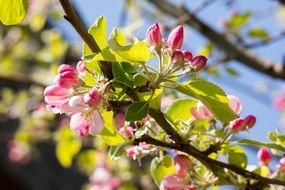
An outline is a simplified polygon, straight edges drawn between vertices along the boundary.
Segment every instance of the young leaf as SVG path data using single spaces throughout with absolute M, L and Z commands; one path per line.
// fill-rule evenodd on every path
M 157 186 L 159 186 L 161 181 L 164 177 L 168 175 L 175 174 L 174 163 L 171 157 L 169 156 L 164 156 L 162 160 L 161 160 L 158 158 L 157 157 L 152 160 L 151 163 L 150 168 L 150 172 Z
M 121 57 L 129 61 L 134 62 L 140 63 L 144 63 L 150 59 L 151 55 L 151 53 L 146 43 L 142 41 L 137 41 L 130 45 L 125 45 L 125 38 L 121 32 L 120 33 L 118 29 L 114 29 L 114 30 L 111 35 L 111 39 L 108 42 L 109 45 L 112 50 Z
M 267 39 L 269 35 L 267 31 L 262 28 L 254 28 L 252 29 L 248 32 L 248 35 L 253 38 L 257 38 L 263 40 Z
M 217 119 L 223 122 L 227 122 L 231 121 L 236 118 L 237 118 L 237 115 L 229 108 L 228 101 L 227 97 L 225 93 L 221 88 L 214 84 L 206 81 L 200 80 L 196 80 L 198 81 L 193 81 L 189 83 L 185 83 L 178 86 L 175 89 L 182 93 L 190 96 L 195 98 L 199 100 L 205 105 L 208 107 L 208 108 L 213 114 Z
M 149 107 L 149 102 L 145 101 L 140 101 L 142 102 L 139 102 L 132 104 L 129 106 L 128 107 L 126 113 L 126 121 L 137 121 L 142 119 L 147 115 Z
M 89 35 L 90 33 L 98 45 L 100 49 L 103 49 L 107 47 L 107 36 L 106 19 L 104 16 L 100 16 L 102 17 L 97 18 L 94 24 L 92 24 L 88 31 Z M 83 49 L 83 54 L 84 56 L 89 55 L 93 53 L 86 44 L 84 44 Z
M 28 6 L 28 0 L 0 0 L 0 20 L 3 24 L 8 25 L 13 25 L 21 23 L 25 17 L 27 12 Z
M 239 13 L 235 15 L 229 20 L 228 25 L 228 26 L 234 30 L 238 30 L 251 18 L 251 14 L 250 12 L 246 12 L 244 13 Z
M 245 152 L 241 147 L 237 146 L 232 146 L 231 148 L 230 146 L 230 151 L 228 157 L 228 161 L 229 163 L 237 166 L 242 168 L 246 168 L 247 164 L 247 157 Z
M 113 112 L 104 111 L 101 113 L 104 119 L 104 128 L 100 135 L 102 137 L 106 144 L 113 146 L 124 143 L 125 141 L 125 139 L 118 133 L 114 127 L 113 114 Z
M 188 99 L 184 98 L 182 99 L 178 99 L 174 100 L 172 104 L 169 106 L 168 107 L 165 113 L 168 117 L 170 117 L 173 121 L 177 120 L 188 121 L 186 120 L 190 119 L 191 115 L 190 109 L 196 104 L 196 101 L 192 99 Z
M 156 89 L 155 92 L 152 97 L 150 101 L 149 102 L 149 107 L 156 109 L 160 109 L 160 106 L 162 94 L 162 89 Z M 147 101 L 151 96 L 152 92 L 146 92 L 142 93 L 140 93 L 137 95 L 141 98 L 140 99 Z
M 256 141 L 249 139 L 242 139 L 238 141 L 237 142 L 237 143 L 242 144 L 253 146 L 262 147 L 260 146 L 265 146 L 265 147 L 281 151 L 285 152 L 285 147 L 282 146 L 277 144 L 271 143 L 262 142 Z

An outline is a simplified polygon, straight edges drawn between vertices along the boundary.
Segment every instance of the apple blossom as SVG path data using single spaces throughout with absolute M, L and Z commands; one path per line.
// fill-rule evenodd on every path
M 242 118 L 238 118 L 236 119 L 232 121 L 231 121 L 229 125 L 232 132 L 235 133 L 236 133 L 244 129 L 245 127 L 245 120 Z
M 192 60 L 191 64 L 195 71 L 198 71 L 205 67 L 205 66 L 207 62 L 207 58 L 204 56 L 200 55 L 195 57 L 192 59 Z
M 243 107 L 241 102 L 239 98 L 236 96 L 232 95 L 228 95 L 227 98 L 229 99 L 229 103 L 228 103 L 230 108 L 237 114 L 239 115 L 241 113 L 242 107 Z
M 89 92 L 84 95 L 84 102 L 88 105 L 92 107 L 100 107 L 102 104 L 102 99 L 103 99 L 99 91 L 95 89 L 91 89 Z
M 162 190 L 184 190 L 184 188 L 186 185 L 185 179 L 184 178 L 177 175 L 169 175 L 165 177 L 164 177 L 160 184 L 160 185 L 159 189 Z

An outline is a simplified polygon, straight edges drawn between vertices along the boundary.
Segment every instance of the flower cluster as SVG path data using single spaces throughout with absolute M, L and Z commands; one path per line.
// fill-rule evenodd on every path
M 173 64 L 171 68 L 175 71 L 180 68 L 182 68 L 187 72 L 183 73 L 185 74 L 188 72 L 196 72 L 204 68 L 207 62 L 207 58 L 206 57 L 201 55 L 195 56 L 193 56 L 191 52 L 187 50 L 179 50 L 182 46 L 184 37 L 184 30 L 182 26 L 178 26 L 174 29 L 173 29 L 169 35 L 167 40 L 163 39 L 162 36 L 158 23 L 156 23 L 149 27 L 149 28 L 146 34 L 146 40 L 149 44 L 155 51 L 158 55 L 158 56 L 162 57 L 165 55 L 169 55 Z
M 86 70 L 82 61 L 79 61 L 77 65 L 76 69 L 69 65 L 62 64 L 58 69 L 58 74 L 55 79 L 55 85 L 48 86 L 44 91 L 45 101 L 49 110 L 55 113 L 64 113 L 71 116 L 70 125 L 71 129 L 82 136 L 85 136 L 89 134 L 94 135 L 98 134 L 102 130 L 104 125 L 104 121 L 101 115 L 98 110 L 102 107 L 103 101 L 103 96 L 101 95 L 100 88 L 97 88 L 97 86 L 91 88 L 85 85 L 81 78 L 85 74 Z

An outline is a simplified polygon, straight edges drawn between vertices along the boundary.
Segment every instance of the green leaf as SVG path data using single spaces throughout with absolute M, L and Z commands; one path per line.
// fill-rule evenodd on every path
M 261 165 L 261 166 L 254 170 L 253 172 L 258 174 L 264 177 L 268 177 L 271 173 L 270 168 L 269 167 L 265 165 Z
M 254 28 L 252 29 L 248 32 L 248 35 L 253 38 L 257 38 L 263 40 L 267 39 L 269 36 L 268 32 L 262 28 Z
M 228 25 L 228 26 L 234 30 L 238 30 L 251 18 L 251 14 L 250 12 L 246 12 L 244 13 L 239 13 L 235 15 L 229 20 Z
M 109 48 L 106 48 L 104 49 L 100 52 L 94 56 L 93 61 L 99 61 L 116 62 L 124 62 L 129 61 L 121 57 L 114 52 Z
M 231 67 L 227 67 L 229 66 L 225 67 L 226 72 L 231 76 L 238 76 L 239 74 L 238 72 L 235 68 Z
M 24 19 L 26 15 L 28 7 L 28 0 L 0 0 L 0 20 L 3 24 L 8 25 L 13 25 L 21 23 Z
M 104 128 L 100 135 L 102 137 L 106 144 L 113 146 L 124 143 L 125 142 L 125 138 L 122 137 L 117 131 L 114 126 L 113 116 L 113 112 L 104 110 L 102 113 L 101 113 L 104 119 Z
M 129 105 L 126 112 L 126 121 L 137 121 L 142 119 L 147 115 L 149 107 L 149 102 L 145 101 L 140 101 L 142 102 L 139 102 Z
M 184 83 L 176 87 L 175 89 L 182 93 L 190 96 L 195 98 L 199 100 L 205 105 L 208 107 L 208 108 L 213 114 L 217 119 L 223 122 L 227 122 L 231 121 L 236 118 L 237 118 L 237 116 L 230 108 L 228 104 L 228 100 L 226 95 L 224 91 L 221 88 L 214 84 L 206 81 L 200 80 L 196 80 L 198 81 L 193 81 L 189 83 Z
M 104 16 L 100 16 L 100 17 L 96 19 L 95 23 L 91 25 L 92 26 L 88 29 L 88 33 L 91 34 L 94 39 L 101 50 L 107 47 L 107 34 L 106 19 Z M 85 43 L 84 42 L 83 50 L 83 54 L 84 56 L 89 55 L 93 53 Z
M 150 59 L 151 57 L 151 53 L 146 43 L 142 41 L 137 41 L 130 45 L 125 45 L 125 38 L 123 34 L 117 29 L 114 29 L 114 30 L 111 35 L 111 38 L 108 42 L 108 43 L 110 47 L 116 54 L 125 59 L 132 62 L 143 63 L 144 63 Z
M 70 128 L 66 127 L 62 127 L 58 130 L 57 135 L 56 154 L 56 156 L 59 162 L 63 167 L 67 168 L 71 166 L 73 158 L 79 151 L 81 147 L 81 142 L 79 138 L 77 138 Z
M 230 146 L 230 151 L 228 157 L 228 161 L 229 163 L 237 166 L 242 168 L 246 168 L 247 164 L 247 157 L 245 152 L 241 147 L 237 146 L 232 146 L 231 148 Z
M 154 95 L 153 93 L 152 99 L 151 96 L 152 92 L 148 92 L 140 93 L 138 95 L 141 100 L 143 100 L 147 101 L 151 98 L 151 100 L 149 102 L 149 106 L 152 108 L 156 109 L 160 109 L 161 98 L 162 96 L 162 89 L 156 89 Z
M 133 85 L 132 77 L 127 74 L 127 73 L 122 66 L 122 65 L 116 62 L 112 64 L 112 70 L 114 77 L 113 81 L 116 82 L 117 82 L 124 85 L 128 87 L 133 87 L 134 83 Z
M 165 155 L 161 161 L 158 157 L 155 158 L 151 161 L 150 170 L 152 176 L 157 186 L 159 186 L 161 181 L 164 177 L 168 175 L 175 174 L 174 163 L 171 157 L 167 155 L 166 157 Z
M 259 147 L 264 146 L 268 148 L 269 148 L 285 152 L 285 148 L 282 146 L 277 144 L 271 143 L 261 142 L 248 139 L 242 139 L 238 141 L 237 142 L 237 143 L 242 144 L 253 146 Z
M 198 102 L 192 99 L 188 99 L 184 98 L 182 99 L 178 99 L 174 100 L 172 104 L 168 106 L 167 110 L 166 110 L 165 114 L 169 117 L 174 121 L 180 120 L 185 121 L 186 121 L 191 118 L 192 115 L 191 114 L 190 109 Z

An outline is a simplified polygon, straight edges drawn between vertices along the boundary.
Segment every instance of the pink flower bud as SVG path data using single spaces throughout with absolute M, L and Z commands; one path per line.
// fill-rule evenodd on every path
M 183 177 L 180 177 L 176 175 L 169 175 L 165 177 L 164 177 L 162 181 L 161 182 L 159 189 L 162 190 L 183 190 L 186 184 L 185 185 L 185 181 Z
M 180 154 L 181 155 L 176 155 L 174 159 L 175 162 L 175 166 L 176 174 L 181 177 L 185 177 L 187 174 L 188 170 L 192 167 L 192 163 L 189 158 L 188 156 Z
M 128 127 L 121 127 L 119 131 L 120 134 L 125 137 L 132 137 L 134 135 L 133 128 L 130 126 L 126 126 Z
M 76 113 L 71 116 L 70 125 L 71 129 L 73 130 L 82 136 L 86 136 L 88 134 L 95 135 L 100 133 L 103 129 L 104 125 L 104 121 L 102 117 L 99 112 L 95 111 L 91 116 L 87 116 L 82 113 Z
M 191 64 L 196 72 L 197 71 L 198 71 L 205 67 L 205 66 L 207 62 L 207 58 L 204 56 L 201 55 L 194 57 L 191 63 Z
M 185 59 L 186 59 L 191 62 L 193 58 L 193 56 L 191 52 L 187 50 L 183 50 L 182 52 Z
M 58 106 L 63 104 L 67 102 L 69 102 L 68 101 L 70 94 L 68 90 L 58 85 L 53 85 L 45 88 L 44 93 L 46 103 L 51 105 L 54 106 Z
M 233 133 L 236 133 L 244 129 L 245 125 L 245 123 L 244 119 L 240 118 L 238 118 L 230 122 L 230 128 Z
M 256 117 L 252 115 L 248 115 L 244 120 L 245 122 L 246 128 L 249 129 L 253 127 L 255 125 L 256 121 Z
M 84 96 L 84 102 L 88 105 L 92 107 L 100 107 L 102 104 L 102 97 L 99 91 L 95 89 L 90 90 L 88 93 L 87 92 Z
M 183 66 L 184 64 L 184 58 L 183 53 L 179 50 L 175 50 L 172 56 L 172 62 L 175 64 L 179 64 L 177 65 Z
M 180 49 L 183 43 L 184 33 L 183 35 L 184 31 L 183 33 L 183 28 L 180 24 L 180 26 L 178 26 L 174 29 L 172 31 L 169 35 L 167 42 L 171 50 L 173 51 L 177 49 Z
M 157 47 L 161 45 L 162 41 L 162 37 L 158 23 L 154 23 L 156 24 L 151 25 L 147 31 L 146 35 L 146 39 L 148 43 L 152 46 L 153 46 Z
M 261 147 L 258 152 L 257 155 L 257 157 L 261 164 L 266 165 L 267 165 L 271 162 L 272 158 L 272 156 L 270 152 L 267 148 L 263 147 Z
M 66 72 L 71 72 L 75 73 L 76 72 L 74 68 L 72 66 L 65 64 L 63 64 L 59 66 L 58 71 L 59 74 Z
M 83 107 L 84 105 L 84 101 L 82 96 L 74 96 L 70 98 L 68 104 L 70 107 L 79 107 L 79 106 Z
M 198 119 L 202 119 L 209 120 L 213 119 L 213 115 L 210 111 L 205 105 L 200 102 L 198 102 L 190 111 L 194 118 Z
M 241 102 L 239 98 L 237 96 L 229 95 L 227 97 L 229 100 L 229 106 L 232 110 L 233 111 L 237 114 L 239 115 L 241 113 L 242 107 L 243 107 Z
M 86 68 L 84 63 L 85 62 L 81 60 L 77 63 L 76 68 L 77 72 L 82 75 L 84 75 L 86 70 Z
M 72 87 L 77 85 L 79 81 L 79 79 L 76 73 L 72 71 L 65 71 L 67 72 L 63 72 L 58 75 L 57 74 L 56 80 L 56 84 L 64 88 L 68 88 L 66 89 L 72 88 Z

